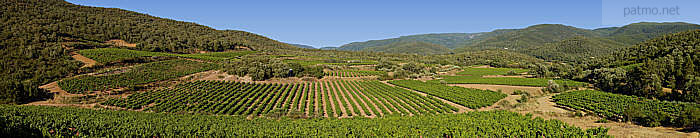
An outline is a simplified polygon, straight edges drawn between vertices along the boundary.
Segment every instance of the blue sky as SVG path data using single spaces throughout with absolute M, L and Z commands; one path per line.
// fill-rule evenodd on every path
M 431 33 L 474 32 L 484 32 L 496 29 L 521 28 L 536 24 L 549 23 L 563 24 L 583 28 L 593 28 L 624 25 L 622 24 L 602 25 L 602 0 L 481 0 L 477 1 L 455 0 L 426 0 L 422 1 L 400 0 L 348 0 L 344 1 L 322 0 L 309 1 L 305 0 L 218 0 L 214 1 L 170 0 L 67 0 L 72 3 L 91 6 L 119 8 L 176 20 L 192 22 L 212 27 L 216 29 L 226 29 L 241 30 L 263 35 L 284 42 L 311 45 L 315 47 L 338 46 L 352 42 L 391 38 L 406 35 Z

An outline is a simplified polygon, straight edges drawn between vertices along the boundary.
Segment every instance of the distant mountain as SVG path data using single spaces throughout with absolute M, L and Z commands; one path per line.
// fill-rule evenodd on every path
M 537 57 L 538 58 L 548 60 L 573 61 L 579 61 L 582 59 L 590 58 L 594 58 L 610 54 L 610 53 L 623 48 L 628 45 L 608 39 L 600 37 L 587 37 L 577 36 L 571 38 L 551 43 L 547 43 L 543 45 L 539 46 L 534 46 L 520 51 L 520 52 Z
M 582 36 L 583 37 L 597 37 L 599 34 L 591 30 L 584 29 L 557 24 L 541 24 L 513 31 L 487 38 L 480 42 L 458 48 L 456 51 L 489 49 L 508 49 L 517 51 L 536 46 L 540 46 L 545 44 L 559 41 L 570 38 Z
M 491 32 L 473 33 L 456 33 L 428 34 L 404 36 L 388 39 L 349 43 L 338 48 L 338 50 L 361 51 L 372 51 L 381 50 L 382 52 L 402 51 L 408 53 L 431 53 L 434 51 L 423 52 L 417 47 L 411 47 L 413 51 L 407 47 L 397 43 L 420 42 L 430 43 L 443 46 L 449 48 L 458 53 L 469 51 L 476 51 L 488 49 L 501 49 L 528 54 L 540 58 L 550 60 L 578 60 L 610 54 L 614 50 L 628 47 L 646 40 L 666 34 L 696 29 L 700 29 L 700 25 L 685 23 L 655 23 L 643 22 L 626 25 L 621 27 L 610 27 L 594 29 L 584 29 L 558 24 L 543 24 L 530 26 L 522 29 L 507 29 L 495 30 Z M 387 51 L 388 46 L 404 46 L 399 50 L 395 50 Z M 382 48 L 372 48 L 374 47 L 384 47 Z
M 610 39 L 627 44 L 632 45 L 654 38 L 667 34 L 687 31 L 690 30 L 700 29 L 700 25 L 679 22 L 665 23 L 660 23 L 642 22 L 640 23 L 635 23 L 620 27 L 616 29 L 607 36 L 611 38 Z
M 386 45 L 381 46 L 369 47 L 362 50 L 366 51 L 370 51 L 390 53 L 397 53 L 420 54 L 444 54 L 448 53 L 452 50 L 448 48 L 441 45 L 417 41 L 404 41 L 402 42 L 393 43 Z
M 315 47 L 307 45 L 298 44 L 294 44 L 288 43 L 289 45 L 301 48 L 313 49 L 317 49 Z
M 337 47 L 322 47 L 318 49 L 325 50 L 336 50 L 339 48 Z
M 460 46 L 467 45 L 471 44 L 480 40 L 508 32 L 513 31 L 512 29 L 505 29 L 501 30 L 496 30 L 491 32 L 475 33 L 450 33 L 428 34 L 416 35 L 402 36 L 398 38 L 387 39 L 381 40 L 373 40 L 362 42 L 355 42 L 341 46 L 337 50 L 360 51 L 370 49 L 372 47 L 376 47 L 390 45 L 396 45 L 392 43 L 400 43 L 423 42 L 430 43 L 442 46 L 448 48 L 453 49 Z M 417 52 L 408 52 L 411 53 L 422 53 L 419 51 Z M 385 48 L 377 48 L 380 49 L 387 49 Z

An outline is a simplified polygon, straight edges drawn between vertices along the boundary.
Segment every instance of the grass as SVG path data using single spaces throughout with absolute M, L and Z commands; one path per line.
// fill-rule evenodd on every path
M 431 80 L 431 82 L 438 82 L 441 80 L 443 80 L 449 84 L 484 84 L 503 85 L 522 86 L 545 87 L 548 85 L 548 80 L 554 80 L 557 84 L 561 85 L 574 86 L 585 86 L 587 83 L 569 80 L 552 79 L 546 78 L 510 78 L 504 77 L 498 78 L 487 78 L 468 76 L 439 76 L 443 79 L 437 80 Z
M 458 74 L 456 75 L 468 75 L 475 76 L 494 75 L 508 75 L 508 72 L 512 71 L 515 73 L 523 73 L 528 71 L 527 69 L 513 68 L 464 68 L 464 71 L 456 73 Z
M 487 78 L 481 77 L 487 75 L 508 75 L 511 71 L 518 74 L 529 71 L 527 69 L 511 68 L 466 68 L 461 72 L 456 73 L 463 76 L 439 76 L 443 79 L 435 80 L 431 80 L 431 82 L 438 82 L 443 81 L 449 84 L 485 84 L 502 85 L 523 86 L 546 87 L 548 84 L 549 80 L 554 80 L 558 84 L 564 86 L 573 86 L 577 87 L 586 85 L 586 83 L 569 80 L 565 80 L 546 78 L 523 78 L 501 77 L 493 77 Z

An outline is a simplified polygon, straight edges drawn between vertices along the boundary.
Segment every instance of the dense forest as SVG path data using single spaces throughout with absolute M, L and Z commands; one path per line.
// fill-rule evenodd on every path
M 219 51 L 239 49 L 264 50 L 273 48 L 294 49 L 292 46 L 258 35 L 242 31 L 230 30 L 216 30 L 209 27 L 187 22 L 171 20 L 120 9 L 79 6 L 60 0 L 8 0 L 0 2 L 0 31 L 0 57 L 3 61 L 1 66 L 2 72 L 0 86 L 0 103 L 21 103 L 34 98 L 45 97 L 45 92 L 37 87 L 41 85 L 75 73 L 78 69 L 80 63 L 70 59 L 71 48 L 85 48 L 109 46 L 103 42 L 116 39 L 122 40 L 135 45 L 134 49 L 150 51 L 156 51 L 180 53 L 191 53 L 201 51 Z
M 590 79 L 602 89 L 608 91 L 636 95 L 649 98 L 653 98 L 684 101 L 700 103 L 700 69 L 700 48 L 700 30 L 694 30 L 680 33 L 670 34 L 643 42 L 625 50 L 618 52 L 604 59 L 600 60 L 598 64 L 591 65 L 591 68 L 595 68 L 590 75 Z
M 361 51 L 371 51 L 395 53 L 442 54 L 430 51 L 424 52 L 415 52 L 422 50 L 422 47 L 407 47 L 400 44 L 410 42 L 422 42 L 445 46 L 446 47 L 452 49 L 457 53 L 486 50 L 491 49 L 501 49 L 525 54 L 549 61 L 584 62 L 590 58 L 599 58 L 618 50 L 632 46 L 643 41 L 670 33 L 680 32 L 689 30 L 700 29 L 700 25 L 685 23 L 653 23 L 643 22 L 641 23 L 635 23 L 619 27 L 613 27 L 593 29 L 584 29 L 558 24 L 543 24 L 530 26 L 522 29 L 501 29 L 490 32 L 474 33 L 458 33 L 428 34 L 404 36 L 397 38 L 350 43 L 337 48 L 338 50 Z M 435 47 L 431 45 L 422 44 L 426 47 Z

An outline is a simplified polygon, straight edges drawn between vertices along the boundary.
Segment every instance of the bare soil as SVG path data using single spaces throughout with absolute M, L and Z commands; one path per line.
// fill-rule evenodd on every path
M 80 68 L 83 68 L 90 67 L 96 65 L 97 62 L 96 61 L 81 55 L 79 53 L 75 52 L 72 52 L 70 53 L 72 58 L 81 62 L 85 64 Z
M 136 47 L 136 44 L 126 42 L 126 41 L 118 39 L 111 39 L 113 40 L 109 40 L 104 43 L 112 44 L 118 46 L 132 47 Z

